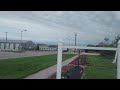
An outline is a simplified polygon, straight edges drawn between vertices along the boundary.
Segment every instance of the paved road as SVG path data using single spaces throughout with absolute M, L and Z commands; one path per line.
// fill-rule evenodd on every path
M 19 57 L 42 56 L 43 55 L 57 54 L 57 51 L 26 51 L 26 52 L 22 52 L 20 53 L 20 52 L 3 52 L 3 51 L 0 51 L 0 61 L 1 59 L 8 59 L 8 58 L 19 58 Z M 81 55 L 84 54 L 84 55 L 100 55 L 95 53 L 81 53 Z M 64 52 L 64 54 L 70 54 L 71 53 L 71 54 L 75 54 L 75 53 L 72 52 Z M 76 53 L 76 54 L 78 54 Z
M 0 61 L 1 59 L 14 58 L 24 57 L 37 56 L 48 55 L 53 54 L 57 54 L 57 51 L 28 51 L 20 53 L 21 52 L 6 52 L 0 51 Z

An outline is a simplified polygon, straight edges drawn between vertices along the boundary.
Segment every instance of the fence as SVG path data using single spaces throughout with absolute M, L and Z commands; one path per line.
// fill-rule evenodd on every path
M 105 47 L 89 47 L 75 46 L 63 46 L 63 44 L 61 43 L 58 44 L 58 50 L 57 63 L 57 70 L 56 79 L 61 79 L 61 75 L 62 61 L 62 50 L 65 48 L 78 49 L 82 49 L 95 50 L 103 50 L 116 51 L 115 60 L 114 58 L 113 63 L 115 63 L 117 59 L 117 79 L 120 79 L 120 40 L 119 40 L 117 48 Z

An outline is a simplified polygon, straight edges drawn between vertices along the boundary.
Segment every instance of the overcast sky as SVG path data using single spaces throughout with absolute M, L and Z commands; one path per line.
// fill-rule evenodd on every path
M 116 35 L 120 34 L 120 12 L 118 11 L 0 11 L 0 39 L 5 39 L 5 33 L 3 32 L 8 32 L 8 39 L 20 39 L 21 31 L 22 30 L 28 30 L 27 32 L 23 32 L 23 39 L 26 40 L 32 40 L 36 42 L 43 43 L 56 44 L 60 41 L 64 42 L 62 43 L 73 45 L 74 43 L 74 34 L 77 33 L 77 45 L 81 45 L 92 44 L 98 43 L 104 40 L 105 37 L 110 38 L 110 42 Z

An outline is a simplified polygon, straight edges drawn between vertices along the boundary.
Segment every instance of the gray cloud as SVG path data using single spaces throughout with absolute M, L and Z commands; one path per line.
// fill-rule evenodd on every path
M 24 33 L 24 39 L 27 39 L 42 42 L 49 42 L 58 43 L 60 39 L 63 39 L 64 43 L 68 44 L 68 39 L 70 39 L 72 44 L 74 44 L 74 35 L 75 31 L 78 35 L 77 38 L 78 43 L 82 44 L 95 43 L 102 41 L 105 38 L 103 37 L 107 37 L 111 39 L 112 40 L 115 36 L 116 34 L 120 34 L 119 27 L 120 29 L 120 12 L 116 11 L 1 11 L 0 14 L 0 38 L 4 38 L 5 36 L 5 34 L 3 32 L 7 31 L 9 35 L 9 38 L 14 39 L 20 39 L 20 31 L 26 29 L 29 31 L 25 32 Z

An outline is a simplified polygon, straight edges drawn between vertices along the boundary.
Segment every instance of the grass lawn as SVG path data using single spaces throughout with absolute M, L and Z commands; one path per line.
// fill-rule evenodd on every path
M 87 66 L 85 70 L 85 74 L 84 79 L 116 79 L 117 68 L 116 64 L 113 64 L 112 62 L 114 59 L 114 57 L 110 57 L 106 56 L 102 57 L 104 56 L 87 56 L 87 62 L 88 62 Z
M 44 56 L 38 56 L 30 57 L 18 58 L 12 59 L 0 60 L 0 79 L 18 79 L 23 78 L 27 76 L 37 72 L 44 69 L 56 64 L 57 62 L 57 55 L 46 55 Z M 64 54 L 63 57 L 63 61 L 70 58 L 74 56 L 73 54 Z

